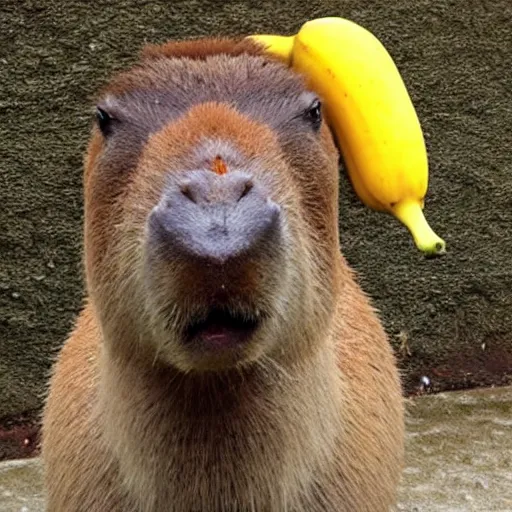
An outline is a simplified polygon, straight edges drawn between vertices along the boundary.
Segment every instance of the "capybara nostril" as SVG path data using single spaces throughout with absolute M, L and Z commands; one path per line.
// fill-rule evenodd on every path
M 190 182 L 186 182 L 181 184 L 180 188 L 181 192 L 186 198 L 195 203 L 197 202 L 196 197 L 193 190 L 190 187 Z M 171 206 L 169 203 L 169 207 Z
M 170 258 L 187 258 L 194 257 L 215 264 L 222 264 L 231 259 L 243 256 L 258 248 L 263 241 L 271 245 L 279 242 L 279 206 L 269 198 L 261 186 L 255 184 L 249 176 L 237 171 L 221 176 L 216 175 L 208 171 L 192 171 L 177 185 L 169 187 L 164 193 L 159 203 L 151 213 L 149 221 L 149 245 Z
M 240 196 L 239 200 L 240 200 L 249 194 L 253 187 L 253 185 L 252 181 L 247 181 L 245 184 L 244 188 L 241 195 Z

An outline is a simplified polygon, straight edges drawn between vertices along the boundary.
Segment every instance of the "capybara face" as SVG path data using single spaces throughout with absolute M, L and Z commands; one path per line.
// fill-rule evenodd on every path
M 157 54 L 112 81 L 98 101 L 97 121 L 86 162 L 85 187 L 86 223 L 85 234 L 87 279 L 109 350 L 146 355 L 157 363 L 171 365 L 185 372 L 218 370 L 258 361 L 268 356 L 293 359 L 323 337 L 332 306 L 338 257 L 337 212 L 338 156 L 322 115 L 319 100 L 287 67 L 257 55 L 242 54 L 238 56 L 215 55 L 192 59 Z M 109 339 L 115 339 L 117 346 L 109 346 Z

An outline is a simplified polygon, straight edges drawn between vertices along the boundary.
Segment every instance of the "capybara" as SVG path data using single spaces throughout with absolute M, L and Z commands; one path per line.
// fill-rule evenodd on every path
M 147 46 L 134 68 L 116 75 L 98 97 L 95 124 L 85 160 L 84 188 L 85 208 L 84 246 L 87 301 L 55 365 L 43 419 L 42 451 L 49 512 L 385 512 L 395 503 L 403 456 L 403 402 L 396 362 L 381 323 L 340 252 L 338 229 L 338 152 L 322 113 L 321 101 L 300 76 L 245 39 L 206 39 Z

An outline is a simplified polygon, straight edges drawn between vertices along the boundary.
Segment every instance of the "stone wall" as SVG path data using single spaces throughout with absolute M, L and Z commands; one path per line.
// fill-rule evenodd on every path
M 81 262 L 82 155 L 89 133 L 92 95 L 113 71 L 130 64 L 144 43 L 211 34 L 294 33 L 305 20 L 328 15 L 345 16 L 371 29 L 384 43 L 400 67 L 424 127 L 430 158 L 431 178 L 426 211 L 433 228 L 449 243 L 446 257 L 427 261 L 416 251 L 406 230 L 390 217 L 367 210 L 357 201 L 342 170 L 340 223 L 344 253 L 359 273 L 364 289 L 373 296 L 400 359 L 407 391 L 413 391 L 421 375 L 428 375 L 437 389 L 506 382 L 512 371 L 512 3 L 508 0 L 393 0 L 313 0 L 290 2 L 256 1 L 220 2 L 200 0 L 146 1 L 1 0 L 0 13 L 0 418 L 38 409 L 51 361 L 71 326 L 83 298 Z

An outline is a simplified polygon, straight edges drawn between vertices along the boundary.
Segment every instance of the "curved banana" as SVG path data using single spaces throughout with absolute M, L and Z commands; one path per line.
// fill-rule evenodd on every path
M 389 54 L 377 38 L 363 27 L 343 18 L 322 18 L 305 23 L 295 37 L 292 58 L 292 67 L 305 75 L 309 85 L 324 98 L 327 118 L 339 143 L 351 181 L 358 196 L 366 205 L 374 209 L 391 213 L 409 229 L 418 248 L 427 255 L 445 253 L 445 242 L 435 234 L 428 224 L 423 214 L 424 200 L 428 185 L 428 161 L 422 130 L 412 102 L 398 70 Z
M 295 36 L 284 36 L 260 34 L 257 35 L 252 35 L 247 37 L 247 39 L 251 39 L 264 46 L 267 51 L 275 55 L 283 62 L 290 66 Z

